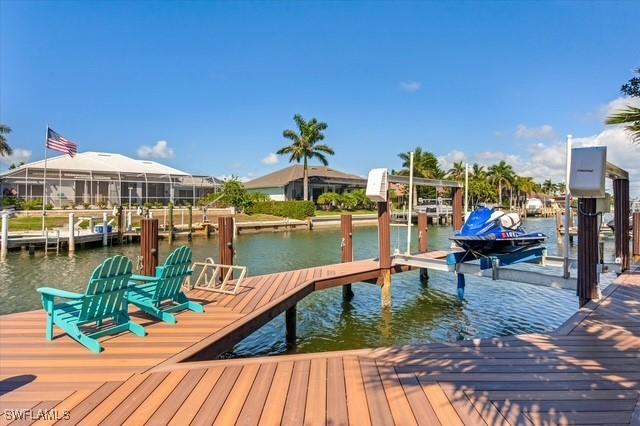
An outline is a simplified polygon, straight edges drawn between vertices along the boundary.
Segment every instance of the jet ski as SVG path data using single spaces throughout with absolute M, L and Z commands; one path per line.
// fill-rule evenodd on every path
M 521 221 L 518 213 L 508 213 L 498 210 L 482 207 L 473 211 L 469 216 L 463 226 L 451 239 L 461 248 L 479 258 L 485 256 L 516 253 L 531 248 L 540 247 L 547 237 L 545 234 L 537 232 L 527 233 L 521 226 Z

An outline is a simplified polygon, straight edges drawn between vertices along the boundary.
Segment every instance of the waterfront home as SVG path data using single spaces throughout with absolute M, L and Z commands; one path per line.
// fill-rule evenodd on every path
M 154 161 L 134 159 L 120 154 L 101 152 L 83 152 L 72 157 L 65 155 L 49 158 L 46 163 L 46 203 L 59 207 L 84 204 L 108 207 L 113 205 L 140 204 L 150 203 L 166 205 L 170 202 L 177 204 L 194 204 L 197 199 L 216 190 L 222 182 L 210 176 L 194 175 Z M 0 198 L 42 201 L 45 173 L 45 161 L 41 160 L 23 165 L 0 174 Z
M 297 200 L 303 199 L 303 165 L 292 165 L 244 183 L 245 187 L 252 192 L 259 192 L 269 195 L 271 199 L 276 201 Z M 366 188 L 366 179 L 356 175 L 343 172 L 324 166 L 308 166 L 309 190 L 310 199 L 314 201 L 322 194 L 326 192 L 345 193 L 353 190 Z

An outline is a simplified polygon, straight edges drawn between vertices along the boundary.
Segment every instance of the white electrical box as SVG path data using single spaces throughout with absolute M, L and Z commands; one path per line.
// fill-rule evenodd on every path
M 587 148 L 573 148 L 571 151 L 571 164 L 569 182 L 569 188 L 572 195 L 576 197 L 589 198 L 605 198 L 606 153 L 606 147 L 589 147 Z
M 601 213 L 609 213 L 611 210 L 611 195 L 607 193 L 606 193 L 604 198 L 600 198 L 596 199 L 596 212 Z
M 366 191 L 367 196 L 371 201 L 382 202 L 387 201 L 388 183 L 388 172 L 386 168 L 376 168 L 378 169 L 373 169 L 369 172 L 368 177 Z

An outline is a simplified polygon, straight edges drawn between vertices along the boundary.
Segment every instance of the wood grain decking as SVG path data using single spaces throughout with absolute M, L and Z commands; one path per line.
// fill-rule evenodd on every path
M 582 309 L 554 333 L 402 347 L 214 361 L 180 362 L 191 358 L 194 345 L 209 348 L 224 328 L 263 311 L 288 293 L 310 291 L 305 283 L 336 283 L 354 276 L 363 277 L 376 262 L 348 264 L 256 277 L 246 284 L 250 289 L 238 297 L 191 294 L 208 302 L 206 314 L 181 313 L 175 326 L 153 323 L 146 338 L 125 335 L 106 340 L 103 354 L 91 354 L 65 336 L 46 344 L 43 337 L 44 320 L 40 311 L 0 317 L 1 360 L 0 409 L 20 408 L 68 410 L 71 418 L 62 424 L 279 424 L 444 424 L 640 424 L 640 270 L 623 275 L 607 289 L 605 298 Z

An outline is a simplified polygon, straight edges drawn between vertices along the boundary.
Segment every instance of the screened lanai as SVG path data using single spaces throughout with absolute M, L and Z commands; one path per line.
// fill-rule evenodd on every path
M 42 200 L 44 187 L 46 202 L 58 207 L 77 205 L 107 206 L 120 205 L 159 204 L 166 205 L 171 202 L 177 205 L 193 205 L 201 196 L 217 191 L 221 182 L 212 176 L 193 175 L 153 161 L 133 159 L 119 154 L 95 152 L 84 152 L 72 157 L 66 155 L 54 157 L 47 160 L 45 187 L 45 165 L 44 160 L 22 165 L 0 174 L 0 197 L 27 200 Z

